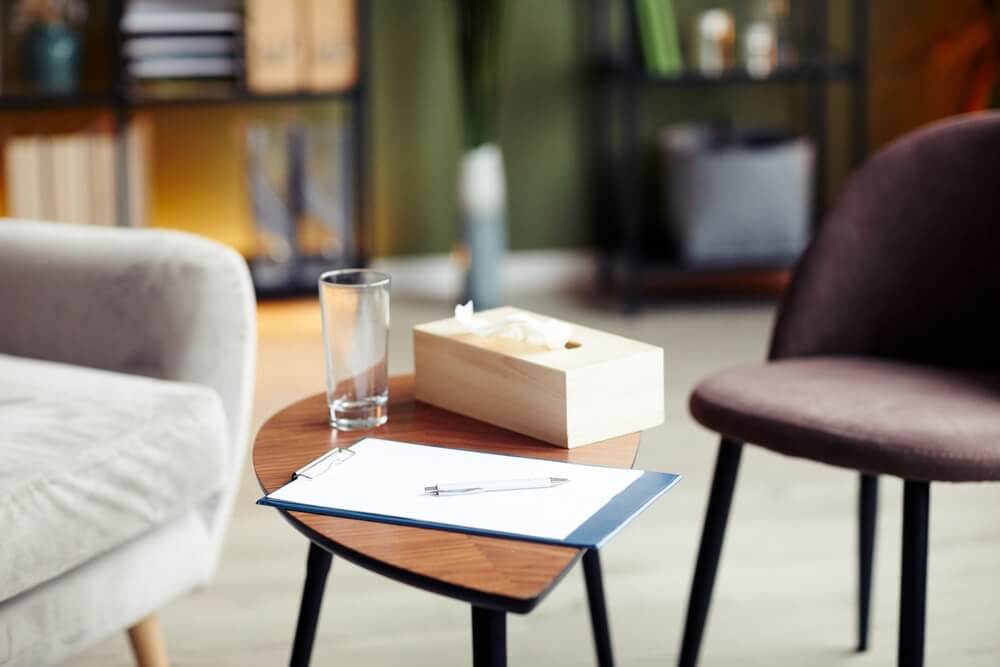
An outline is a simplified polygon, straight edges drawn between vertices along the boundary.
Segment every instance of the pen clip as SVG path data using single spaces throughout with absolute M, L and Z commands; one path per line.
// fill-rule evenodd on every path
M 330 468 L 340 464 L 355 455 L 355 452 L 349 449 L 345 449 L 335 448 L 304 466 L 293 473 L 292 479 L 304 478 L 311 480 L 318 478 L 327 472 Z

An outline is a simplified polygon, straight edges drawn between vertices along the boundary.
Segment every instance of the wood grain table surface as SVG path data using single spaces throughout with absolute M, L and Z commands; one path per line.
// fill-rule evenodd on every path
M 363 567 L 409 584 L 468 602 L 519 613 L 530 611 L 576 562 L 584 550 L 567 547 L 298 512 L 281 512 L 296 529 L 320 546 Z M 564 449 L 416 401 L 412 375 L 391 378 L 388 424 L 368 431 L 338 432 L 329 427 L 325 395 L 317 394 L 293 404 L 271 417 L 258 432 L 253 449 L 254 470 L 261 487 L 267 494 L 290 481 L 293 472 L 329 449 L 348 446 L 367 436 L 469 450 L 532 457 L 576 463 L 631 467 L 638 451 L 640 437 L 637 433 L 574 449 Z

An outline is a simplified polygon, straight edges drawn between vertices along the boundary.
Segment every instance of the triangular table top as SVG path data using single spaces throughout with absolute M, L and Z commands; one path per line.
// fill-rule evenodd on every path
M 520 613 L 529 612 L 580 557 L 582 549 L 505 539 L 296 512 L 286 512 L 289 523 L 321 547 L 367 569 L 421 588 L 478 605 Z M 637 433 L 574 449 L 566 449 L 415 401 L 413 376 L 399 376 L 390 380 L 389 422 L 374 430 L 345 433 L 330 429 L 325 396 L 321 393 L 293 404 L 271 417 L 258 432 L 253 451 L 254 468 L 262 489 L 268 494 L 289 481 L 294 471 L 333 447 L 345 447 L 368 436 L 426 444 L 579 463 L 631 467 L 638 451 L 640 437 Z

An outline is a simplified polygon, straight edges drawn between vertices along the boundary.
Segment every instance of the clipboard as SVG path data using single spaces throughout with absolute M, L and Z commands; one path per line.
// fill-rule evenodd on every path
M 346 449 L 333 449 L 298 469 L 289 483 L 258 500 L 259 504 L 287 511 L 299 511 L 355 519 L 584 548 L 599 548 L 681 479 L 675 474 L 569 463 L 385 440 L 367 437 Z M 489 479 L 517 479 L 542 476 L 563 477 L 571 481 L 555 487 L 483 493 L 465 496 L 442 497 L 426 495 L 423 488 L 437 483 Z

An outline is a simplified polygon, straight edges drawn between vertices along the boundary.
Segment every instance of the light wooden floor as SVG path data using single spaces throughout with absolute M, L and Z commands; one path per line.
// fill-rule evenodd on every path
M 745 454 L 703 657 L 703 665 L 848 665 L 860 667 L 894 664 L 898 586 L 901 483 L 883 481 L 875 582 L 873 648 L 867 655 L 854 655 L 855 509 L 856 477 L 849 473 L 752 449 Z M 683 473 L 683 482 L 602 551 L 615 647 L 621 665 L 667 665 L 675 660 L 683 612 L 715 453 L 715 439 L 695 425 L 686 414 L 686 395 L 698 378 L 718 368 L 762 358 L 770 323 L 770 306 L 687 307 L 649 312 L 634 320 L 587 309 L 559 297 L 534 297 L 516 304 L 661 345 L 666 348 L 667 424 L 645 435 L 638 466 Z M 287 663 L 304 566 L 306 543 L 271 510 L 253 505 L 259 491 L 248 467 L 218 575 L 211 587 L 173 602 L 162 615 L 169 649 L 176 666 L 273 666 Z M 928 665 L 1000 665 L 1000 511 L 1000 485 L 933 486 L 928 633 Z M 335 560 L 314 657 L 314 665 L 468 665 L 470 660 L 469 611 L 461 604 L 407 588 Z M 317 308 L 309 302 L 263 306 L 255 424 L 291 400 L 322 390 L 322 367 Z M 532 615 L 509 619 L 510 665 L 593 665 L 582 575 L 573 572 Z M 391 371 L 408 372 L 412 367 L 409 333 L 412 324 L 449 314 L 445 304 L 395 301 L 392 308 Z M 78 667 L 131 665 L 124 631 L 70 663 Z

